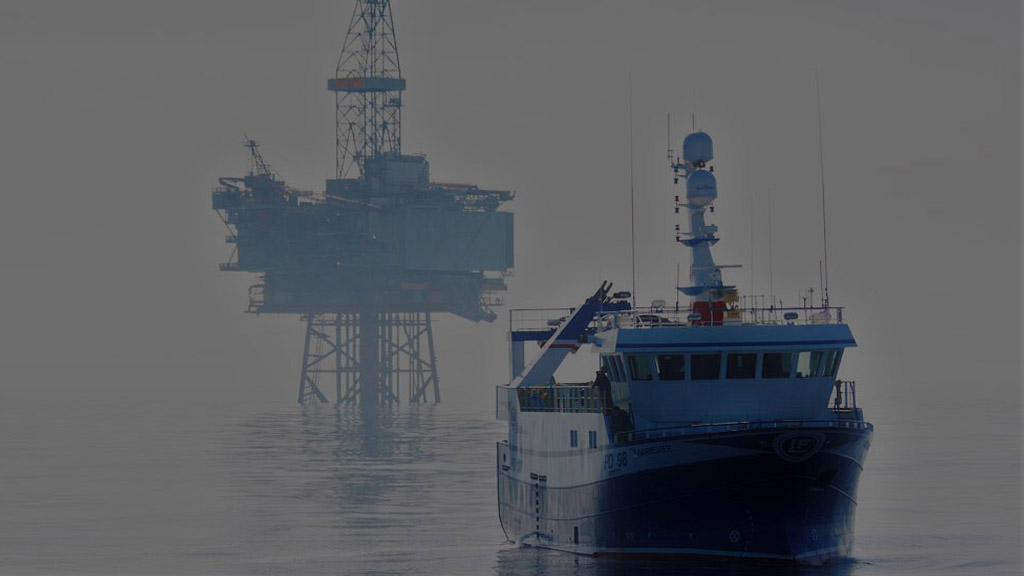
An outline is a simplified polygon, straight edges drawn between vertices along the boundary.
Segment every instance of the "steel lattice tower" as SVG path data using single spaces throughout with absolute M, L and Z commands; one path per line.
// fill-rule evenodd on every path
M 367 306 L 357 313 L 309 314 L 299 396 L 299 403 L 324 399 L 318 388 L 319 358 L 309 354 L 311 342 L 335 350 L 333 366 L 337 403 L 360 401 L 365 406 L 397 401 L 404 374 L 411 402 L 426 400 L 426 388 L 432 385 L 434 401 L 440 401 L 429 313 L 411 313 L 400 316 Z M 328 90 L 335 92 L 336 178 L 345 179 L 357 167 L 361 177 L 366 178 L 365 160 L 401 155 L 401 97 L 406 82 L 402 78 L 390 0 L 357 0 L 334 76 L 328 80 Z M 426 359 L 421 353 L 421 339 L 428 342 Z M 400 370 L 403 357 L 411 369 Z M 331 322 L 330 330 L 317 329 Z
M 475 185 L 431 182 L 426 156 L 401 153 L 401 110 L 406 81 L 402 78 L 389 0 L 357 0 L 334 76 L 328 80 L 328 89 L 335 93 L 336 177 L 328 180 L 323 194 L 290 188 L 264 160 L 255 141 L 247 140 L 251 167 L 246 177 L 223 177 L 213 193 L 213 206 L 229 230 L 228 242 L 236 245 L 232 257 L 221 269 L 260 273 L 260 282 L 249 289 L 249 312 L 300 315 L 306 326 L 298 400 L 304 403 L 355 403 L 370 407 L 404 400 L 414 403 L 440 400 L 431 318 L 433 313 L 451 313 L 473 321 L 494 321 L 493 307 L 502 303 L 493 293 L 505 290 L 504 277 L 513 267 L 513 215 L 500 207 L 515 195 L 507 191 L 481 189 Z
M 362 175 L 363 159 L 401 153 L 401 97 L 406 81 L 402 78 L 396 39 L 389 0 L 359 0 L 356 4 L 336 70 L 335 77 L 329 80 L 328 88 L 336 94 L 336 172 L 339 179 L 351 176 L 353 167 L 358 167 Z

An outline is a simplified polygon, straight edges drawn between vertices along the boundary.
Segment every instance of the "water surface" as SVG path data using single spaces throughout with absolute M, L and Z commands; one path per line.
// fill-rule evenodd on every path
M 992 426 L 960 430 L 917 422 L 879 421 L 860 491 L 855 557 L 848 562 L 817 569 L 767 567 L 729 562 L 631 562 L 583 557 L 507 544 L 497 519 L 494 468 L 495 443 L 506 431 L 488 406 L 472 410 L 446 406 L 400 407 L 367 417 L 357 409 L 303 408 L 282 403 L 278 406 L 201 407 L 185 399 L 169 400 L 162 411 L 151 410 L 122 391 L 107 396 L 71 395 L 62 401 L 6 403 L 2 406 L 2 466 L 0 476 L 0 573 L 9 574 L 581 574 L 812 574 L 869 576 L 879 574 L 1019 574 L 1018 460 L 1012 454 L 1020 447 L 1012 426 L 1000 427 L 997 405 L 975 407 L 993 412 Z

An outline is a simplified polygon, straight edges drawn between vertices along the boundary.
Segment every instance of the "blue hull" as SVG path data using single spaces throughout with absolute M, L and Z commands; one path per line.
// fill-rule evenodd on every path
M 786 431 L 737 432 L 687 438 L 687 444 L 715 445 L 723 449 L 743 448 L 745 455 L 655 468 L 570 487 L 547 486 L 543 478 L 524 483 L 499 467 L 499 506 L 502 525 L 510 540 L 580 553 L 604 555 L 698 555 L 744 557 L 817 564 L 848 555 L 852 546 L 857 485 L 871 437 L 871 429 L 822 429 L 811 432 L 822 439 L 822 448 L 807 458 L 779 453 L 778 446 Z M 634 443 L 626 448 L 641 448 L 652 443 Z

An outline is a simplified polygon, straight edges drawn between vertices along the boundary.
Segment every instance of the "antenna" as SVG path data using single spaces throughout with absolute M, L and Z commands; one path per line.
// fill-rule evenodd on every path
M 679 312 L 680 291 L 678 287 L 680 283 L 680 270 L 681 266 L 679 262 L 677 262 L 676 279 L 676 284 L 677 288 L 675 291 L 676 293 L 675 312 Z
M 822 217 L 823 239 L 824 265 L 824 288 L 823 297 L 824 307 L 828 309 L 829 303 L 828 277 L 827 240 L 827 231 L 825 183 L 824 171 L 823 148 L 821 103 L 820 90 L 820 84 L 817 69 L 815 73 L 817 101 L 818 132 L 819 140 L 819 158 L 820 168 Z
M 756 200 L 752 191 L 750 197 L 750 281 L 750 293 L 752 297 L 755 290 L 755 202 Z
M 693 88 L 693 106 L 691 114 L 691 128 L 693 132 L 697 132 L 696 125 L 696 111 L 698 107 L 698 92 L 696 84 Z
M 666 142 L 667 158 L 670 164 L 672 163 L 673 159 L 673 151 L 671 147 L 671 115 L 669 112 L 667 115 L 667 123 Z
M 768 198 L 768 211 L 769 259 L 769 295 L 772 300 L 772 307 L 774 307 L 775 302 L 773 284 L 773 262 L 772 239 L 772 217 L 771 192 L 769 188 L 767 196 Z
M 629 131 L 629 164 L 630 186 L 630 209 L 631 253 L 632 283 L 632 308 L 635 309 L 637 297 L 636 292 L 636 274 L 635 251 L 635 206 L 633 147 L 632 97 L 632 91 L 631 70 L 628 73 L 628 109 Z
M 825 294 L 824 289 L 823 277 L 822 268 L 822 262 L 823 261 L 819 260 L 819 286 L 822 296 Z M 824 305 L 824 300 L 823 303 Z

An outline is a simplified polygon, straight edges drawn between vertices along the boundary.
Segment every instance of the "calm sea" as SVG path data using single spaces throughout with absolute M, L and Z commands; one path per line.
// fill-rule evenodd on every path
M 489 405 L 470 410 L 446 406 L 401 407 L 366 418 L 358 410 L 298 407 L 287 404 L 205 403 L 193 392 L 140 399 L 130 387 L 8 397 L 0 407 L 0 574 L 501 574 L 832 574 L 866 576 L 880 574 L 982 575 L 1019 574 L 1019 438 L 994 415 L 989 424 L 958 428 L 954 421 L 879 422 L 860 490 L 855 559 L 823 569 L 780 569 L 721 562 L 639 563 L 596 559 L 508 545 L 497 521 L 493 445 L 506 432 Z M 974 410 L 1007 415 L 995 400 Z

